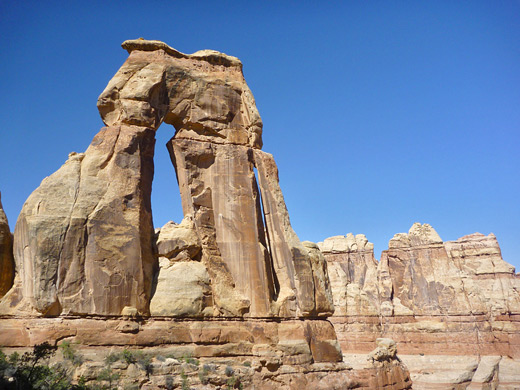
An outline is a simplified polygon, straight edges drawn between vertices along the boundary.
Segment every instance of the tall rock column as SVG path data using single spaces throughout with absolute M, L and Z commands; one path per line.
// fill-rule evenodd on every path
M 155 262 L 152 246 L 153 231 L 150 198 L 153 169 L 154 130 L 135 126 L 122 125 L 104 128 L 96 135 L 85 153 L 71 153 L 66 163 L 55 173 L 45 179 L 26 201 L 16 224 L 14 249 L 17 271 L 21 276 L 23 296 L 43 315 L 82 314 L 119 315 L 125 306 L 135 307 L 142 313 L 147 313 Z

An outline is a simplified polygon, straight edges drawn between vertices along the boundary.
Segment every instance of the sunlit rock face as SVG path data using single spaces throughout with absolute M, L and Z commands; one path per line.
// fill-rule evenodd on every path
M 427 388 L 435 383 L 446 387 L 471 383 L 473 387 L 479 383 L 490 386 L 498 381 L 499 365 L 503 364 L 504 368 L 520 364 L 520 279 L 512 266 L 503 260 L 496 237 L 492 234 L 487 236 L 477 233 L 465 236 L 457 240 L 444 242 L 430 225 L 415 223 L 407 233 L 396 234 L 389 242 L 389 249 L 382 252 L 380 263 L 374 260 L 373 245 L 362 235 L 335 236 L 327 239 L 319 245 L 327 261 L 336 311 L 332 319 L 344 354 L 369 353 L 377 336 L 390 337 L 398 343 L 400 355 L 409 368 L 415 388 Z M 446 354 L 452 356 L 449 371 L 441 362 Z M 490 366 L 485 359 L 479 364 L 481 356 L 497 357 Z M 507 383 L 514 377 L 513 382 L 520 386 L 520 376 L 510 376 Z M 429 371 L 432 375 L 424 376 L 423 371 Z
M 188 56 L 158 41 L 126 41 L 123 46 L 131 55 L 99 97 L 98 107 L 106 124 L 123 123 L 138 125 L 156 126 L 163 121 L 174 126 L 177 132 L 167 145 L 177 173 L 184 213 L 192 218 L 194 230 L 201 243 L 200 261 L 205 266 L 211 280 L 212 298 L 214 314 L 219 316 L 284 317 L 326 315 L 332 313 L 332 302 L 315 301 L 314 289 L 327 289 L 326 274 L 320 273 L 316 287 L 311 258 L 292 230 L 279 185 L 276 166 L 272 157 L 260 150 L 262 125 L 252 94 L 243 78 L 241 62 L 234 57 L 212 51 L 201 51 Z M 323 296 L 330 296 L 330 292 L 323 291 Z
M 45 316 L 94 314 L 99 315 L 120 315 L 124 307 L 133 307 L 142 315 L 149 315 L 151 298 L 158 313 L 176 316 L 193 315 L 264 317 L 328 316 L 334 311 L 324 258 L 314 256 L 301 243 L 292 229 L 279 185 L 277 168 L 272 156 L 260 150 L 262 125 L 252 94 L 243 78 L 241 61 L 233 57 L 207 49 L 187 56 L 159 41 L 133 40 L 122 44 L 130 55 L 99 97 L 98 108 L 106 127 L 98 133 L 85 153 L 71 153 L 67 162 L 57 172 L 45 179 L 25 203 L 15 228 L 14 253 L 19 277 L 17 298 L 10 301 L 9 307 L 26 304 Z M 164 250 L 165 240 L 155 242 L 150 203 L 155 131 L 163 121 L 175 127 L 175 135 L 167 145 L 176 169 L 184 212 L 190 222 L 191 235 L 197 238 L 197 255 L 185 248 L 168 261 L 159 262 L 156 251 Z M 198 308 L 179 306 L 180 312 L 165 308 L 160 297 L 174 292 L 166 286 L 180 269 L 199 275 L 191 283 L 209 284 L 196 299 Z M 172 261 L 199 261 L 200 265 L 174 265 Z M 188 285 L 179 287 L 181 291 L 189 291 Z
M 14 249 L 17 271 L 20 277 L 22 295 L 36 310 L 44 315 L 73 314 L 101 314 L 120 315 L 124 306 L 133 306 L 142 314 L 147 314 L 156 260 L 152 250 L 153 230 L 150 197 L 153 174 L 154 131 L 150 129 L 124 125 L 103 128 L 95 137 L 85 153 L 71 153 L 66 163 L 56 172 L 43 180 L 39 188 L 32 193 L 25 203 L 16 225 L 14 237 Z

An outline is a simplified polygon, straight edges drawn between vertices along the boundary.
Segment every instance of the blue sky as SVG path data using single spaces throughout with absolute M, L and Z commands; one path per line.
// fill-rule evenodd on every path
M 66 2 L 0 1 L 0 35 L 2 39 L 0 114 L 4 118 L 1 132 L 0 155 L 0 191 L 12 231 L 24 201 L 43 179 L 58 169 L 71 151 L 83 152 L 102 125 L 96 106 L 97 97 L 128 55 L 119 45 L 125 40 L 141 37 L 161 40 L 181 51 L 191 53 L 201 49 L 214 49 L 240 58 L 264 122 L 264 150 L 273 154 L 279 167 L 281 184 L 294 228 L 302 240 L 320 241 L 329 236 L 349 233 L 364 233 L 374 245 L 377 259 L 394 233 L 406 232 L 415 221 L 432 224 L 445 241 L 475 232 L 496 233 L 505 260 L 520 268 L 520 1 L 411 2 L 399 1 L 329 2 L 277 2 L 113 1 Z M 152 198 L 155 226 L 161 226 L 169 220 L 180 221 L 182 214 L 175 176 L 164 144 L 175 133 L 173 128 L 164 124 L 157 133 L 156 168 Z

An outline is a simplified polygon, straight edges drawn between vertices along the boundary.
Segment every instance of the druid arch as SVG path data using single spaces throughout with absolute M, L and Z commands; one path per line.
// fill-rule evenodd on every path
M 4 298 L 13 307 L 27 307 L 42 316 L 77 315 L 119 316 L 128 306 L 144 316 L 151 315 L 150 304 L 157 292 L 157 275 L 160 271 L 155 242 L 151 208 L 151 194 L 154 165 L 155 132 L 162 123 L 173 125 L 176 133 L 167 145 L 177 176 L 186 224 L 200 244 L 200 254 L 191 260 L 209 276 L 206 309 L 192 315 L 202 316 L 264 318 L 268 317 L 291 318 L 328 316 L 333 310 L 323 256 L 310 244 L 302 244 L 292 229 L 278 181 L 278 173 L 273 157 L 262 151 L 262 122 L 252 94 L 243 77 L 241 62 L 236 58 L 218 52 L 206 50 L 189 55 L 181 53 L 162 42 L 138 39 L 124 42 L 122 46 L 130 55 L 99 97 L 98 108 L 105 126 L 95 137 L 85 153 L 72 153 L 61 168 L 42 182 L 25 203 L 16 225 L 14 237 L 16 276 L 13 288 Z

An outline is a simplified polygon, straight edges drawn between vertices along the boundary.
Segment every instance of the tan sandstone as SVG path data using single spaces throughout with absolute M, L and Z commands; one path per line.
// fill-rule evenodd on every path
M 274 317 L 328 316 L 332 311 L 332 300 L 324 260 L 304 247 L 292 229 L 279 185 L 276 165 L 272 156 L 260 150 L 262 123 L 251 92 L 244 79 L 240 60 L 214 51 L 201 51 L 188 56 L 158 41 L 134 40 L 122 43 L 130 56 L 109 83 L 98 99 L 98 109 L 106 126 L 94 139 L 85 153 L 72 153 L 62 168 L 44 180 L 25 203 L 15 228 L 14 253 L 18 278 L 15 296 L 2 306 L 23 308 L 29 305 L 44 316 L 69 315 L 120 315 L 125 306 L 135 307 L 141 315 L 149 315 L 152 294 L 157 305 L 162 294 L 173 293 L 166 285 L 180 267 L 201 268 L 193 263 L 159 268 L 158 255 L 173 260 L 200 260 L 210 281 L 208 293 L 203 287 L 204 308 L 180 310 L 229 317 Z M 176 134 L 168 144 L 177 175 L 186 219 L 178 226 L 165 226 L 154 244 L 150 202 L 155 132 L 162 122 L 174 125 Z M 206 280 L 199 269 L 193 283 Z M 177 234 L 176 238 L 167 238 L 167 233 Z M 164 314 L 164 304 L 159 311 Z
M 496 237 L 492 234 L 487 236 L 477 233 L 444 243 L 431 225 L 415 223 L 408 233 L 397 234 L 389 241 L 389 249 L 383 252 L 379 264 L 374 260 L 373 249 L 362 235 L 335 236 L 325 240 L 320 246 L 328 263 L 329 273 L 336 310 L 332 319 L 344 354 L 369 353 L 377 337 L 389 337 L 397 342 L 403 361 L 409 369 L 415 388 L 422 389 L 456 387 L 487 388 L 495 383 L 506 388 L 513 383 L 520 387 L 520 375 L 510 375 L 500 383 L 495 363 L 509 357 L 512 367 L 520 361 L 520 278 L 514 272 L 514 268 L 502 259 Z

